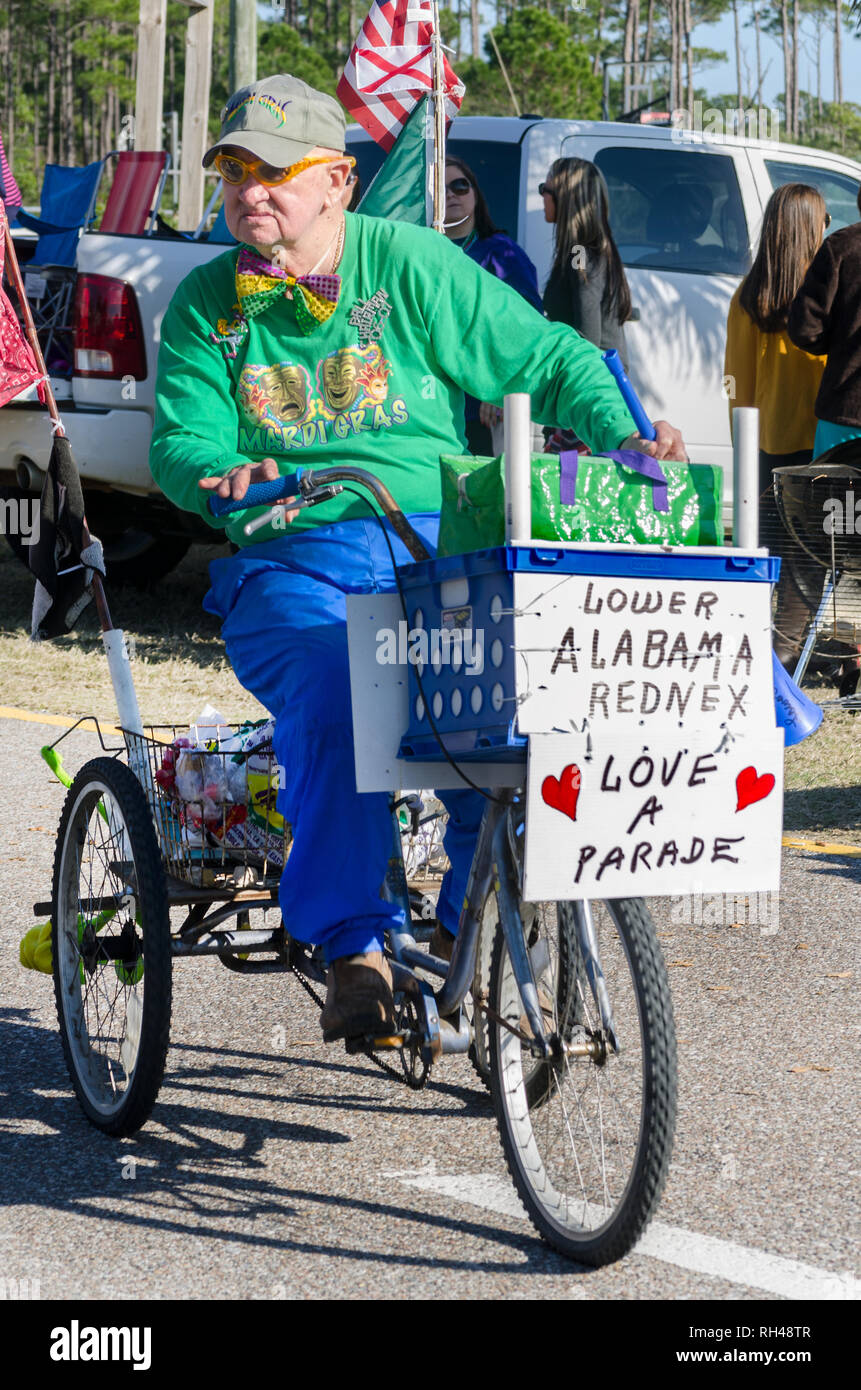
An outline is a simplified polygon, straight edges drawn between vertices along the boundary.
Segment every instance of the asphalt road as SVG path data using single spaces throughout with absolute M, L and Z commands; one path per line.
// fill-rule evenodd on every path
M 17 951 L 35 900 L 49 898 L 53 843 L 64 793 L 38 758 L 38 749 L 62 730 L 4 719 L 0 721 L 1 1058 L 0 1269 L 4 1281 L 37 1280 L 42 1298 L 275 1299 L 423 1297 L 518 1299 L 841 1299 L 857 1297 L 858 1184 L 853 1142 L 858 1097 L 855 1077 L 860 859 L 785 851 L 778 917 L 772 903 L 764 921 L 742 926 L 693 924 L 667 899 L 652 903 L 674 987 L 680 1064 L 678 1128 L 671 1173 L 658 1217 L 639 1248 L 614 1267 L 587 1272 L 562 1260 L 538 1239 L 522 1214 L 506 1172 L 489 1100 L 466 1060 L 446 1060 L 419 1094 L 393 1083 L 366 1061 L 322 1045 L 316 1009 L 292 978 L 275 976 L 244 980 L 210 959 L 176 966 L 172 1036 L 166 1078 L 152 1119 L 135 1139 L 113 1142 L 88 1126 L 72 1094 L 59 1044 L 51 980 L 19 967 Z M 76 733 L 63 744 L 70 771 L 98 752 L 96 736 Z

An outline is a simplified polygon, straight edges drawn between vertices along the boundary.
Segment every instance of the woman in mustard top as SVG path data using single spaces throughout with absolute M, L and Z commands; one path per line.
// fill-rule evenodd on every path
M 772 469 L 811 462 L 817 422 L 814 407 L 826 359 L 798 349 L 787 336 L 786 325 L 789 308 L 821 243 L 830 219 L 819 191 L 805 184 L 787 184 L 773 192 L 765 210 L 759 247 L 752 268 L 735 293 L 729 307 L 724 374 L 731 418 L 734 407 L 758 407 L 760 414 L 760 542 L 783 557 L 774 623 L 776 654 L 792 670 L 811 611 L 809 595 L 822 580 L 821 572 L 809 574 L 812 562 L 784 550 L 784 533 L 774 499 Z

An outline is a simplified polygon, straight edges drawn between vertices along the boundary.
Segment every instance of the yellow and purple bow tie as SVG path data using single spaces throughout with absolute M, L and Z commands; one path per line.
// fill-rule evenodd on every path
M 341 278 L 338 274 L 313 274 L 297 277 L 290 275 L 282 268 L 267 261 L 250 247 L 242 246 L 237 261 L 235 280 L 237 299 L 232 320 L 219 319 L 216 332 L 210 333 L 210 340 L 222 346 L 227 356 L 235 358 L 237 346 L 248 336 L 248 320 L 291 291 L 298 326 L 304 335 L 308 335 L 335 312 L 340 292 Z

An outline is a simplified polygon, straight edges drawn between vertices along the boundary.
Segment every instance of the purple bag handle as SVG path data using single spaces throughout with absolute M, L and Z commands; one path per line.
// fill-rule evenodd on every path
M 620 450 L 602 454 L 597 457 L 611 459 L 637 472 L 653 483 L 653 505 L 656 512 L 666 513 L 670 510 L 669 506 L 666 476 L 659 462 L 651 456 L 632 450 Z M 563 504 L 574 504 L 577 500 L 576 494 L 577 474 L 579 456 L 577 451 L 567 451 L 560 454 L 560 499 Z

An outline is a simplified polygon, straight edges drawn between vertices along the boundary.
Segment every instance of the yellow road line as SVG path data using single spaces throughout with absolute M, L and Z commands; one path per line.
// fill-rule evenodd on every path
M 781 839 L 783 847 L 805 850 L 818 853 L 857 856 L 861 856 L 861 847 L 857 846 L 838 844 L 792 836 L 785 836 Z
M 0 706 L 0 718 L 8 718 L 28 722 L 39 723 L 57 727 L 70 728 L 74 727 L 76 722 L 56 715 L 37 713 L 12 707 Z M 96 733 L 97 727 L 92 719 L 85 719 L 77 726 L 81 731 Z M 110 724 L 104 724 L 100 722 L 101 732 L 115 736 L 121 736 L 121 731 Z

